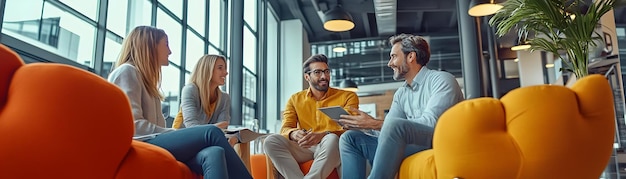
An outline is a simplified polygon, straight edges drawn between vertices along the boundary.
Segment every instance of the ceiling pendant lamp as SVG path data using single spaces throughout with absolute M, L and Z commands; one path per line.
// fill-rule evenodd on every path
M 354 28 L 356 26 L 355 25 L 352 18 L 350 14 L 345 11 L 341 6 L 342 5 L 338 5 L 336 6 L 330 10 L 324 13 L 324 29 L 334 32 L 339 32 L 348 31 Z
M 347 51 L 347 48 L 343 46 L 337 46 L 333 48 L 332 51 L 337 53 L 341 53 Z
M 355 92 L 359 89 L 358 88 L 357 84 L 353 81 L 349 79 L 347 79 L 347 78 L 343 80 L 340 84 L 340 88 L 342 88 L 344 90 Z
M 517 51 L 530 49 L 531 45 L 527 44 L 519 44 L 517 45 L 516 45 L 512 47 L 511 48 L 512 51 Z
M 467 13 L 471 16 L 477 17 L 486 16 L 494 14 L 503 7 L 503 6 L 499 4 L 494 0 L 471 0 L 470 3 L 470 8 Z
M 531 48 L 531 46 L 528 42 L 525 37 L 521 37 L 523 38 L 518 39 L 514 42 L 514 46 L 510 49 L 513 51 L 527 50 Z

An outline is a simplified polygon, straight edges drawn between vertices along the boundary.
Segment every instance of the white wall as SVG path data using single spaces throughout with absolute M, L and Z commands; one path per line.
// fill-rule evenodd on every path
M 281 71 L 279 79 L 280 81 L 280 97 L 280 110 L 284 111 L 287 100 L 291 97 L 291 95 L 299 91 L 303 90 L 303 85 L 305 81 L 303 76 L 302 65 L 303 61 L 307 59 L 310 55 L 310 46 L 308 41 L 306 32 L 302 27 L 302 23 L 297 19 L 292 20 L 287 20 L 281 21 L 281 59 L 280 63 Z M 275 124 L 275 128 L 280 128 L 280 123 Z M 268 125 L 268 129 L 272 130 L 272 127 Z M 280 129 L 274 129 L 274 131 L 278 131 Z
M 267 47 L 267 59 L 264 60 L 267 64 L 267 75 L 266 84 L 267 90 L 265 91 L 266 99 L 266 115 L 265 117 L 266 121 L 266 125 L 265 129 L 270 130 L 267 132 L 273 133 L 277 133 L 275 126 L 280 118 L 278 112 L 280 108 L 278 100 L 279 98 L 278 89 L 279 79 L 278 72 L 280 60 L 278 53 L 280 49 L 278 40 L 280 35 L 280 30 L 278 29 L 280 21 L 273 16 L 271 10 L 267 10 L 268 17 L 267 22 L 267 37 L 266 41 Z

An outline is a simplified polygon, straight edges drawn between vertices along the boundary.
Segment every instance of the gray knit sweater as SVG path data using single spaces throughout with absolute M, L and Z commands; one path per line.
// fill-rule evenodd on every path
M 209 116 L 204 112 L 203 107 L 200 100 L 199 88 L 193 83 L 189 83 L 183 87 L 181 97 L 181 105 L 183 116 L 183 123 L 180 128 L 187 127 L 191 127 L 199 125 L 209 124 L 213 124 L 224 121 L 230 121 L 230 96 L 220 90 L 221 96 L 215 107 L 214 113 Z

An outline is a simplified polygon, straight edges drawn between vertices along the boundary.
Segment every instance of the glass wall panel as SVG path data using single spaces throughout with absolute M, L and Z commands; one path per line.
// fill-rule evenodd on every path
M 278 67 L 280 59 L 279 58 L 279 51 L 278 47 L 279 35 L 278 19 L 273 15 L 272 11 L 268 8 L 266 13 L 267 15 L 267 21 L 266 40 L 267 38 L 266 47 L 267 47 L 266 58 L 267 67 L 266 74 L 266 82 L 265 86 L 266 98 L 266 115 L 265 119 L 267 120 L 266 127 L 272 134 L 276 132 L 280 129 L 273 128 L 277 125 L 274 124 L 280 119 L 278 106 L 276 103 L 276 99 L 278 99 L 279 92 L 278 85 L 278 80 L 274 80 L 279 78 L 278 73 L 279 67 Z
M 243 93 L 243 97 L 244 97 L 252 101 L 256 101 L 256 85 L 257 79 L 255 75 L 250 72 L 246 70 L 244 70 L 244 78 L 243 87 L 244 85 Z
M 93 67 L 93 57 L 95 37 L 95 27 L 70 14 L 66 11 L 61 10 L 49 3 L 45 3 L 44 7 L 42 24 L 41 28 L 43 32 L 39 35 L 44 35 L 50 32 L 48 44 L 55 44 L 58 50 L 57 53 L 65 57 L 87 66 Z M 54 40 L 55 33 L 58 32 L 58 36 Z
M 209 42 L 210 42 L 218 47 L 223 49 L 220 37 L 223 37 L 223 32 L 222 34 L 221 30 L 223 26 L 222 19 L 223 19 L 222 12 L 226 12 L 227 11 L 222 11 L 221 5 L 223 1 L 221 0 L 212 0 L 210 1 L 209 18 Z
M 229 92 L 230 84 L 230 77 L 227 77 L 226 80 L 225 84 L 223 89 L 225 90 L 223 91 Z M 227 58 L 226 62 L 228 71 L 230 74 L 230 59 L 227 57 Z
M 120 36 L 125 36 L 127 33 L 127 28 L 135 28 L 133 27 L 127 27 L 128 17 L 127 19 L 128 14 L 127 10 L 128 8 L 128 4 L 129 4 L 128 0 L 109 0 L 108 3 L 109 9 L 108 7 L 107 20 L 107 29 L 108 29 L 117 34 Z
M 232 19 L 231 15 L 232 11 L 232 1 L 227 1 L 228 6 L 227 7 L 227 18 L 226 35 L 226 40 L 223 41 L 227 42 L 229 42 L 224 44 L 227 46 L 231 45 L 230 44 L 231 36 L 232 35 L 231 33 Z M 231 48 L 226 48 L 219 46 L 217 46 L 221 48 L 222 49 L 228 49 L 226 53 L 230 55 Z
M 45 32 L 42 35 L 42 30 L 39 29 L 40 25 L 51 26 L 51 23 L 41 23 L 41 14 L 43 7 L 43 0 L 7 0 L 5 6 L 5 10 L 2 29 L 2 33 L 9 35 L 28 42 L 31 44 L 41 46 L 45 45 L 50 46 L 47 42 L 52 40 L 42 38 L 52 36 L 58 40 L 58 34 L 49 34 L 52 32 Z M 29 11 L 25 11 L 22 9 L 29 9 Z M 56 23 L 57 28 L 58 28 L 58 23 Z M 50 29 L 49 27 L 45 29 Z M 36 41 L 40 42 L 35 43 Z
M 128 17 L 127 28 L 126 32 L 130 32 L 134 27 L 143 25 L 146 26 L 150 26 L 152 18 L 153 18 L 151 14 L 152 12 L 152 3 L 148 0 L 133 0 L 129 1 L 130 10 L 128 13 Z M 114 20 L 116 19 L 112 19 L 110 20 Z M 125 35 L 120 35 L 123 36 Z
M 256 31 L 257 22 L 256 24 L 257 18 L 257 0 L 246 0 L 244 3 L 244 21 L 251 27 L 253 31 Z
M 188 20 L 188 24 L 195 30 L 203 36 L 204 36 L 205 28 L 206 10 L 206 0 L 189 0 L 188 3 L 188 14 L 187 16 Z
M 95 27 L 73 15 L 49 3 L 44 3 L 40 0 L 14 0 L 9 2 L 7 0 L 2 32 L 36 46 L 87 66 L 93 67 L 93 63 L 95 36 Z M 41 14 L 42 10 L 42 2 L 43 4 L 43 14 Z M 22 9 L 30 9 L 26 12 Z
M 177 17 L 182 19 L 182 13 L 183 1 L 181 0 L 157 0 L 162 4 L 166 7 L 166 8 L 177 16 Z
M 193 72 L 194 69 L 197 62 L 204 54 L 204 41 L 199 37 L 193 34 L 189 31 L 188 32 L 187 41 L 186 58 L 186 62 L 185 67 L 187 71 Z
M 107 78 L 119 56 L 120 51 L 121 53 L 121 48 L 122 38 L 118 39 L 118 38 L 111 34 L 105 38 L 104 51 L 103 60 L 103 64 L 102 77 Z
M 63 3 L 74 9 L 80 13 L 88 17 L 93 20 L 97 20 L 97 11 L 99 4 L 99 0 L 59 0 Z
M 185 84 L 189 83 L 191 77 L 190 73 L 185 73 Z
M 172 65 L 162 67 L 162 78 L 161 89 L 162 93 L 165 98 L 163 108 L 169 108 L 170 113 L 169 114 L 170 117 L 175 117 L 179 109 L 180 79 L 180 74 L 181 70 Z
M 182 25 L 170 16 L 160 9 L 157 9 L 157 22 L 156 27 L 163 29 L 168 36 L 169 44 L 170 50 L 171 48 L 172 53 L 169 57 L 169 60 L 176 64 L 180 64 L 181 51 L 182 31 Z
M 256 74 L 256 64 L 257 58 L 256 60 L 257 48 L 257 39 L 255 35 L 248 29 L 244 27 L 244 34 L 243 39 L 244 37 L 243 49 L 244 53 L 243 54 L 243 61 L 244 67 L 248 68 L 253 74 Z
M 225 56 L 225 55 L 220 53 L 219 51 L 212 46 L 209 46 L 209 50 L 208 54 L 219 54 Z
M 243 115 L 241 116 L 245 119 L 242 122 L 242 126 L 248 127 L 251 128 L 253 124 L 253 119 L 255 119 L 255 115 L 256 111 L 254 107 L 254 103 L 249 103 L 251 102 L 244 101 L 243 104 L 244 104 L 242 110 Z M 250 151 L 253 152 L 255 151 Z

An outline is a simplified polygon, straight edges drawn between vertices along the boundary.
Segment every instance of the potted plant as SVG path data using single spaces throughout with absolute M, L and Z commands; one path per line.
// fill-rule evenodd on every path
M 601 17 L 612 9 L 615 5 L 615 0 L 596 0 L 593 2 L 590 0 L 508 0 L 502 4 L 503 8 L 496 13 L 489 21 L 490 25 L 495 26 L 497 35 L 502 36 L 514 28 L 517 29 L 519 39 L 526 39 L 528 44 L 531 45 L 530 51 L 541 50 L 549 52 L 559 56 L 565 64 L 563 70 L 572 71 L 578 79 L 588 75 L 588 71 L 589 53 L 603 41 L 600 35 L 595 31 L 599 24 Z M 535 34 L 533 38 L 529 38 L 529 33 Z

